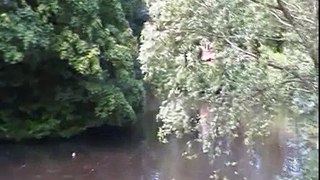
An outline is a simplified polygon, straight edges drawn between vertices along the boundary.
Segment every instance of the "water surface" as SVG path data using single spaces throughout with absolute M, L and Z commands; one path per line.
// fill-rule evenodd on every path
M 0 180 L 62 180 L 66 179 L 81 180 L 169 180 L 173 179 L 178 180 L 208 180 L 213 167 L 222 169 L 222 174 L 231 179 L 238 179 L 269 180 L 274 178 L 274 175 L 283 173 L 286 166 L 290 165 L 293 161 L 286 163 L 289 152 L 284 150 L 278 142 L 271 142 L 265 147 L 261 157 L 257 157 L 255 162 L 250 164 L 244 148 L 240 143 L 232 147 L 233 154 L 232 159 L 240 161 L 236 166 L 228 167 L 225 165 L 227 158 L 219 158 L 215 161 L 213 166 L 209 164 L 208 159 L 204 156 L 200 156 L 194 160 L 188 160 L 180 156 L 184 149 L 184 145 L 176 140 L 169 144 L 164 145 L 158 144 L 148 145 L 143 141 L 134 142 L 126 137 L 112 138 L 105 137 L 95 138 L 77 138 L 70 140 L 38 143 L 20 144 L 0 144 L 0 165 L 2 168 L 0 175 Z M 71 157 L 74 151 L 76 157 Z

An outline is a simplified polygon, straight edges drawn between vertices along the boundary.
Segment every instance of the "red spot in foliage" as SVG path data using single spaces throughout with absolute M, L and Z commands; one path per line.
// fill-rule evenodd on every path
M 203 61 L 210 62 L 216 59 L 214 59 L 215 54 L 214 54 L 213 50 L 208 49 L 206 48 L 202 48 L 201 46 L 201 60 Z

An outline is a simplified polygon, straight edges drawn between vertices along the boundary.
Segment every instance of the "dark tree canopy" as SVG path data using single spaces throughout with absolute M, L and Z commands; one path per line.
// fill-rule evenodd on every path
M 120 1 L 116 0 L 42 0 L 10 1 L 0 0 L 0 7 L 0 138 L 12 139 L 33 138 L 40 138 L 44 136 L 70 136 L 82 131 L 89 127 L 99 126 L 104 124 L 121 125 L 129 124 L 136 121 L 136 113 L 141 110 L 143 94 L 142 82 L 136 78 L 133 61 L 137 56 L 137 43 L 127 20 Z

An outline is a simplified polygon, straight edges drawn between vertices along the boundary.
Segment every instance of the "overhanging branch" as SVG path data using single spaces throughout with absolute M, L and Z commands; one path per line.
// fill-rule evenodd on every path
M 280 10 L 281 9 L 277 6 L 265 3 L 263 3 L 257 0 L 251 0 L 252 2 L 265 6 L 269 8 L 274 9 Z

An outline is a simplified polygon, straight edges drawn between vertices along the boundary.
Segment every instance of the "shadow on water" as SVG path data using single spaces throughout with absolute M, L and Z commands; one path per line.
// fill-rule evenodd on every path
M 248 157 L 244 146 L 241 139 L 236 140 L 230 148 L 232 153 L 231 159 L 224 157 L 219 158 L 214 161 L 213 165 L 210 165 L 208 159 L 205 155 L 201 155 L 196 159 L 190 160 L 180 157 L 186 145 L 184 140 L 172 140 L 170 144 L 148 143 L 145 141 L 133 141 L 130 135 L 119 136 L 120 133 L 112 129 L 104 129 L 102 133 L 93 132 L 67 140 L 15 144 L 5 143 L 0 144 L 0 180 L 65 180 L 69 179 L 78 180 L 185 180 L 205 180 L 209 179 L 212 168 L 220 168 L 222 174 L 232 180 L 245 179 L 243 176 L 253 180 L 270 180 L 274 178 L 274 175 L 290 171 L 282 170 L 293 162 L 288 160 L 288 154 L 292 153 L 294 149 L 286 145 L 286 137 L 276 132 L 275 135 L 266 141 L 266 145 L 259 150 L 259 156 L 255 157 L 254 162 L 249 162 L 253 159 Z M 154 120 L 156 111 L 155 109 L 150 109 L 143 118 L 147 120 Z M 239 162 L 237 165 L 228 167 L 225 165 L 228 160 L 234 160 Z M 291 157 L 297 156 L 294 153 Z

